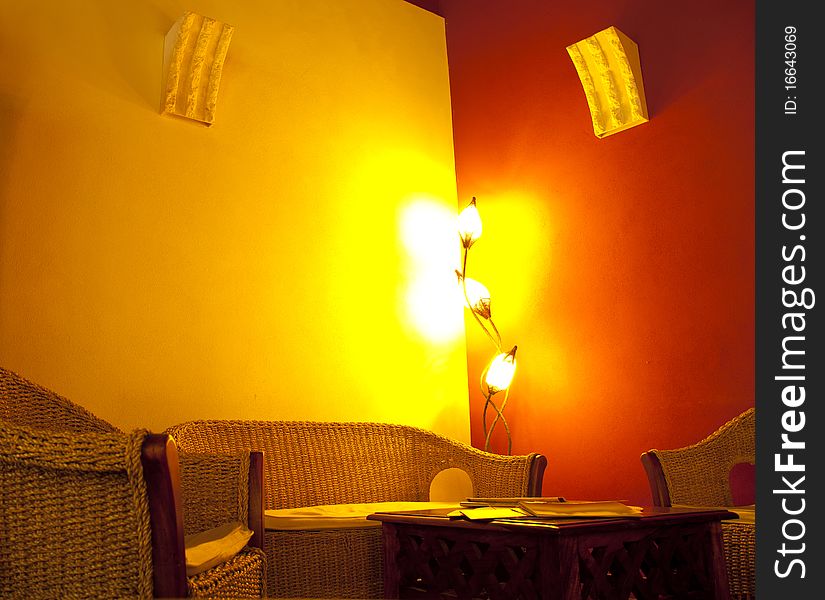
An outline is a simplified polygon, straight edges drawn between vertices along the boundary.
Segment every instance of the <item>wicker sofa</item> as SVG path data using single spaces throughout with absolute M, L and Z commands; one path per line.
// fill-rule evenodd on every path
M 266 569 L 262 548 L 261 455 L 241 452 L 230 455 L 179 455 L 171 437 L 139 430 L 126 434 L 73 402 L 0 367 L 0 580 L 0 597 L 52 598 L 157 597 L 263 597 Z M 197 534 L 238 520 L 256 532 L 247 547 L 223 562 L 187 577 L 184 562 L 184 534 Z
M 264 451 L 265 509 L 281 509 L 319 505 L 400 501 L 427 501 L 431 482 L 438 473 L 449 468 L 459 468 L 469 474 L 476 497 L 539 496 L 546 459 L 542 455 L 502 456 L 486 453 L 427 431 L 409 426 L 365 423 L 272 422 L 256 421 L 192 421 L 168 429 L 182 450 L 201 453 L 227 453 L 242 450 Z M 265 537 L 268 571 L 268 597 L 377 598 L 383 595 L 380 527 L 343 529 L 266 530 Z

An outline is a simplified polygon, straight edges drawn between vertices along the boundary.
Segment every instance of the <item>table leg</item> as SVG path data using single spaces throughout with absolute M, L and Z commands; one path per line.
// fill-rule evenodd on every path
M 710 539 L 707 550 L 706 555 L 710 561 L 710 567 L 714 588 L 714 597 L 718 600 L 729 600 L 730 596 L 726 565 L 722 540 L 721 523 L 718 521 L 708 523 L 708 528 L 710 532 Z
M 397 559 L 400 549 L 400 545 L 398 537 L 397 528 L 394 524 L 382 523 L 383 550 L 383 577 L 384 599 L 394 599 L 399 598 L 400 590 L 400 572 Z
M 542 598 L 548 600 L 580 600 L 581 593 L 580 588 L 580 568 L 578 554 L 578 546 L 576 538 L 564 536 L 546 540 L 550 547 L 545 547 L 541 566 L 542 572 L 547 571 L 551 572 L 546 584 L 543 588 Z

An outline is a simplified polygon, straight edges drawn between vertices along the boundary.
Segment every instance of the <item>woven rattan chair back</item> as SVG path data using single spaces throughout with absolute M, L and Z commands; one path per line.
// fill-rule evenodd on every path
M 56 431 L 86 433 L 84 432 L 112 433 L 121 432 L 118 428 L 103 420 L 77 404 L 6 369 L 0 368 L 0 420 L 36 429 Z
M 265 453 L 265 508 L 270 509 L 290 508 L 323 504 L 393 501 L 427 501 L 431 480 L 443 469 L 455 467 L 465 470 L 473 482 L 475 495 L 488 497 L 536 494 L 536 480 L 540 490 L 541 474 L 534 473 L 540 463 L 542 472 L 546 459 L 534 454 L 523 456 L 503 456 L 488 454 L 436 434 L 410 426 L 366 423 L 269 422 L 257 421 L 193 421 L 170 428 L 167 432 L 173 435 L 181 451 L 227 453 L 242 450 L 259 450 Z
M 141 430 L 127 435 L 72 402 L 7 370 L 0 369 L 0 597 L 52 598 L 157 597 L 261 597 L 265 592 L 266 561 L 263 552 L 262 454 L 245 452 L 231 455 L 187 456 L 180 462 L 174 441 L 168 434 L 154 435 Z M 254 534 L 248 548 L 222 563 L 187 579 L 184 564 L 184 533 L 196 533 L 232 521 L 246 522 Z
M 57 598 L 152 597 L 152 546 L 148 497 L 141 467 L 141 447 L 147 432 L 137 431 L 131 434 L 75 434 L 40 431 L 0 422 L 0 529 L 3 533 L 0 549 L 0 597 Z
M 726 423 L 703 440 L 690 446 L 671 450 L 651 450 L 643 454 L 641 459 L 647 473 L 654 503 L 660 506 L 679 504 L 710 506 L 732 506 L 733 502 L 729 478 L 732 467 L 740 463 L 755 464 L 755 411 L 752 407 Z

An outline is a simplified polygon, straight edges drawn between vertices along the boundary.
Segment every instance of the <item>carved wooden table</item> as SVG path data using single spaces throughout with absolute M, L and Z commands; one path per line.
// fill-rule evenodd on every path
M 539 520 L 505 519 L 482 523 L 447 518 L 444 511 L 421 511 L 417 513 L 378 513 L 367 518 L 382 521 L 384 561 L 384 598 L 503 599 L 592 600 L 728 600 L 729 595 L 722 544 L 720 520 L 736 517 L 724 510 L 651 507 L 638 517 Z

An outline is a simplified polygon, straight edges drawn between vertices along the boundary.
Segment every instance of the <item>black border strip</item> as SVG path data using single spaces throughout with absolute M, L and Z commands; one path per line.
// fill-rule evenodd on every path
M 823 320 L 820 302 L 825 303 L 822 260 L 823 202 L 822 122 L 825 117 L 825 99 L 818 95 L 818 81 L 825 76 L 822 67 L 823 24 L 813 14 L 814 2 L 782 2 L 756 1 L 756 358 L 757 456 L 757 597 L 767 600 L 782 598 L 791 600 L 823 597 L 820 580 L 825 572 L 825 540 L 821 523 L 825 507 L 821 492 L 823 442 L 823 380 L 825 364 L 822 360 Z M 783 433 L 789 443 L 783 448 Z

